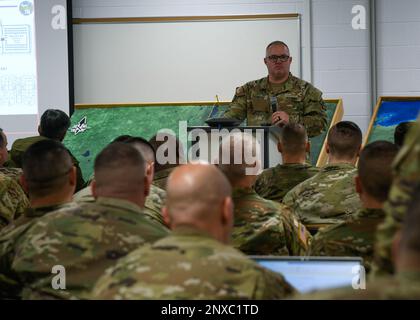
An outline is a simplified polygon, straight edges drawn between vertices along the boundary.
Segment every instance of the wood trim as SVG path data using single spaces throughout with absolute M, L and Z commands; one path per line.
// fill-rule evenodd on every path
M 343 114 L 344 114 L 343 101 L 342 99 L 326 99 L 323 101 L 331 103 L 337 102 L 337 106 L 332 119 L 331 122 L 330 126 L 328 129 L 330 128 L 338 122 L 342 120 Z M 326 143 L 327 139 L 325 138 L 320 152 L 318 158 L 316 165 L 317 167 L 321 167 L 325 165 L 327 161 L 328 156 L 326 150 Z
M 105 104 L 107 103 L 101 104 L 76 104 L 75 109 L 103 108 L 126 107 L 156 107 L 163 106 L 167 107 L 188 106 L 207 105 L 211 106 L 216 104 L 219 105 L 227 105 L 231 103 L 230 101 L 202 101 L 198 102 L 164 102 L 142 103 L 121 103 Z
M 382 98 L 382 101 L 415 101 L 420 100 L 420 96 L 383 96 L 379 97 Z
M 380 96 L 375 106 L 374 111 L 371 117 L 369 124 L 368 129 L 364 138 L 363 144 L 362 145 L 362 149 L 366 144 L 367 142 L 373 127 L 373 125 L 377 116 L 378 111 L 380 104 L 381 106 L 382 101 L 387 101 L 394 100 L 392 99 L 386 99 L 384 100 L 384 97 Z M 387 97 L 390 98 L 392 97 Z
M 271 14 L 249 15 L 237 15 L 215 16 L 186 16 L 164 17 L 129 17 L 107 18 L 76 18 L 72 20 L 73 24 L 101 23 L 140 23 L 163 22 L 198 21 L 206 21 L 213 20 L 211 21 L 222 20 L 231 20 L 270 19 L 282 19 L 299 18 L 299 13 L 292 13 L 290 14 Z

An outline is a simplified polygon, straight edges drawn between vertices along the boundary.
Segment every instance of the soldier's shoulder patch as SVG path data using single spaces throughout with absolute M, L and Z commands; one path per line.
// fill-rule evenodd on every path
M 306 228 L 302 223 L 298 222 L 298 237 L 305 249 L 308 249 L 309 243 L 307 242 L 309 242 L 307 230 Z

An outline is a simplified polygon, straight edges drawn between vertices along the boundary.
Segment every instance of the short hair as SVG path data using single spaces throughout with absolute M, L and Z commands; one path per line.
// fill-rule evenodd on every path
M 130 135 L 122 135 L 117 137 L 111 142 L 126 142 L 126 141 L 131 139 L 133 137 Z
M 156 160 L 155 167 L 155 171 L 157 172 L 165 169 L 174 167 L 180 164 L 180 160 L 184 158 L 182 144 L 176 136 L 166 133 L 164 135 L 165 139 L 161 140 L 158 140 L 158 134 L 149 139 L 149 142 L 157 153 L 158 149 L 164 144 L 168 144 L 170 149 L 168 151 L 175 148 L 175 157 L 176 163 L 173 164 L 169 163 L 160 163 L 158 158 Z
M 5 146 L 5 142 L 6 142 L 4 138 L 4 133 L 2 128 L 0 128 L 0 148 L 4 148 Z
M 148 162 L 155 162 L 156 158 L 155 150 L 153 146 L 145 139 L 141 137 L 137 137 L 133 136 L 129 138 L 128 138 L 124 141 L 122 141 L 122 142 L 130 144 L 134 146 L 142 155 L 144 159 Z
M 133 146 L 127 143 L 119 142 L 113 142 L 104 148 L 97 156 L 94 163 L 94 171 L 97 188 L 106 186 L 110 183 L 109 178 L 110 173 L 115 174 L 112 176 L 113 180 L 117 176 L 121 183 L 124 183 L 128 176 L 134 181 L 143 184 L 143 180 L 145 176 L 145 161 L 141 153 Z M 115 175 L 116 172 L 120 172 L 122 170 L 126 170 L 127 175 Z M 133 177 L 132 172 L 138 172 L 138 175 L 134 176 Z M 115 182 L 116 186 L 118 184 L 116 180 Z
M 247 174 L 248 169 L 252 168 L 256 175 L 260 168 L 261 164 L 259 145 L 258 141 L 250 134 L 243 132 L 236 132 L 230 134 L 223 138 L 221 145 L 220 143 L 219 152 L 218 167 L 226 176 L 231 184 L 233 185 L 242 180 Z M 257 159 L 256 163 L 247 163 L 246 155 L 254 157 Z
M 368 194 L 380 202 L 384 202 L 387 200 L 389 191 L 392 183 L 392 163 L 398 152 L 398 147 L 394 144 L 387 141 L 379 140 L 366 145 L 361 152 L 358 164 L 358 175 L 362 185 Z
M 61 110 L 55 109 L 49 109 L 44 112 L 42 116 L 41 115 L 40 127 L 42 131 L 42 135 L 48 138 L 59 141 L 63 140 L 67 131 L 70 126 L 70 118 L 66 113 Z
M 286 47 L 290 54 L 290 50 L 288 46 L 285 42 L 277 40 L 275 41 L 274 41 L 268 44 L 266 48 L 266 54 L 270 47 L 277 45 L 280 45 Z
M 73 167 L 72 159 L 69 152 L 62 143 L 54 140 L 46 139 L 37 142 L 28 147 L 28 148 L 23 155 L 22 164 L 23 173 L 27 186 L 29 194 L 36 197 L 42 197 L 53 194 L 63 186 L 68 180 L 67 175 Z
M 401 233 L 401 237 L 400 246 L 403 251 L 408 250 L 416 253 L 420 255 L 420 198 L 420 184 L 417 184 L 416 188 L 412 194 L 411 201 L 408 206 L 406 214 L 404 219 Z
M 403 122 L 399 123 L 395 129 L 394 134 L 394 143 L 400 148 L 402 147 L 405 138 L 410 129 L 416 125 L 416 122 L 408 121 L 407 122 Z
M 362 141 L 362 133 L 358 125 L 351 121 L 341 121 L 336 124 L 330 129 L 328 134 L 327 141 L 331 155 L 336 156 L 342 158 L 352 158 L 356 155 L 360 148 Z
M 283 127 L 279 137 L 279 141 L 281 142 L 283 151 L 288 154 L 298 154 L 305 153 L 306 149 L 306 143 L 308 142 L 308 138 L 305 127 L 298 123 L 288 123 Z

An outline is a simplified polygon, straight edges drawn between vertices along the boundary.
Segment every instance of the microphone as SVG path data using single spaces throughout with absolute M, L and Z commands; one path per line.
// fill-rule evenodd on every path
M 275 113 L 277 110 L 278 103 L 277 102 L 277 98 L 275 96 L 271 96 L 270 99 L 272 111 L 272 113 Z

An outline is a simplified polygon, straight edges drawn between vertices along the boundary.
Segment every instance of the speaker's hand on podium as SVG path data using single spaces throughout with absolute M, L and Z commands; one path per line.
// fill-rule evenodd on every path
M 286 112 L 282 111 L 277 111 L 272 114 L 272 116 L 271 121 L 272 125 L 277 125 L 281 127 L 289 123 L 289 116 Z

